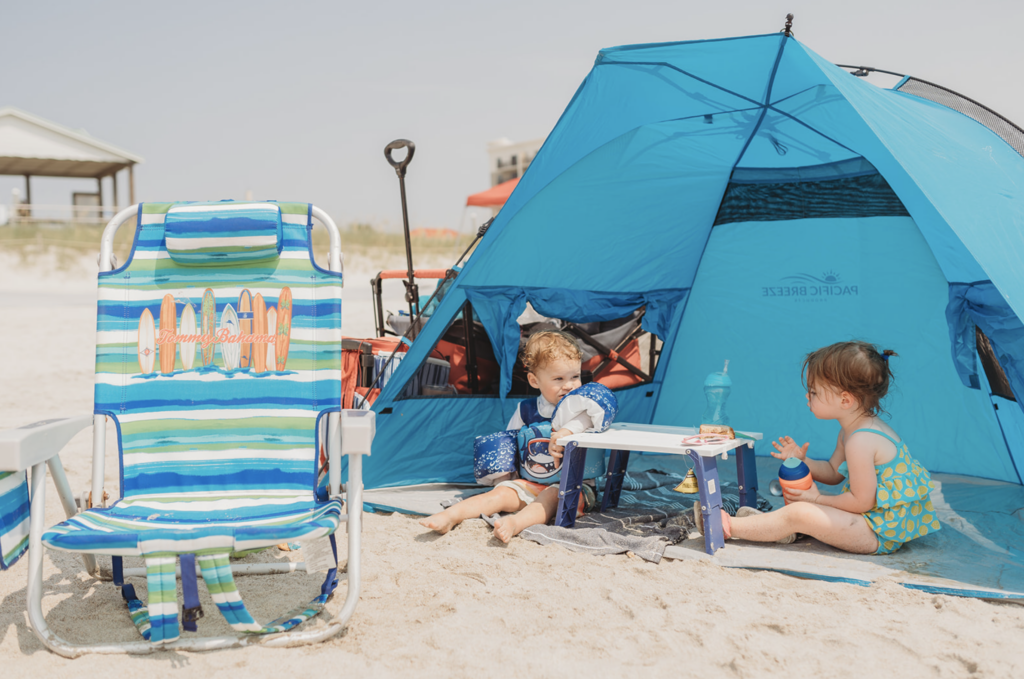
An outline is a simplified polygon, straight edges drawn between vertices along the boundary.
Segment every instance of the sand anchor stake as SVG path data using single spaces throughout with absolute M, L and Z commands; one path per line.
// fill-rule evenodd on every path
M 409 305 L 410 322 L 417 317 L 419 295 L 414 273 L 411 248 L 411 240 L 408 217 L 405 184 L 406 169 L 414 156 L 415 144 L 411 141 L 404 139 L 398 139 L 391 142 L 385 147 L 384 154 L 388 162 L 395 170 L 400 182 L 403 221 L 407 261 L 407 280 L 405 281 L 406 291 L 405 298 Z M 392 151 L 401 149 L 407 148 L 407 154 L 403 159 L 396 161 L 392 156 Z

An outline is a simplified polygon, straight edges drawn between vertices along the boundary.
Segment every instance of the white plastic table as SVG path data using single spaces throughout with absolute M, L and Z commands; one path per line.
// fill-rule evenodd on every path
M 626 423 L 615 423 L 607 431 L 600 433 L 583 433 L 561 438 L 558 443 L 565 446 L 556 520 L 556 526 L 571 527 L 575 524 L 578 496 L 581 488 L 585 454 L 588 448 L 609 449 L 610 454 L 601 511 L 617 506 L 629 457 L 631 451 L 660 454 L 687 455 L 693 460 L 699 488 L 699 498 L 704 521 L 705 549 L 710 555 L 725 544 L 720 511 L 722 504 L 716 458 L 721 454 L 725 459 L 730 451 L 735 451 L 741 505 L 756 507 L 757 476 L 753 445 L 764 437 L 762 433 L 736 431 L 737 438 L 723 443 L 710 445 L 683 445 L 683 438 L 699 433 L 696 428 Z

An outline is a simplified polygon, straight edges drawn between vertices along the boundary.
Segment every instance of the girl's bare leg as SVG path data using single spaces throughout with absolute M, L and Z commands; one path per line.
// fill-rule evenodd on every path
M 878 546 L 877 537 L 861 514 L 854 514 L 831 507 L 805 502 L 795 502 L 771 512 L 747 517 L 734 517 L 730 519 L 732 538 L 761 542 L 773 542 L 794 533 L 802 533 L 848 552 L 863 554 L 875 553 Z
M 499 487 L 485 493 L 468 498 L 455 504 L 441 512 L 419 520 L 420 524 L 431 529 L 440 534 L 444 534 L 466 519 L 478 517 L 482 514 L 489 515 L 500 512 L 515 512 L 526 506 L 513 489 L 506 487 Z
M 516 535 L 529 526 L 541 524 L 545 524 L 553 518 L 557 509 L 558 499 L 558 486 L 549 486 L 540 493 L 534 502 L 526 506 L 515 514 L 497 519 L 494 525 L 494 536 L 506 544 Z

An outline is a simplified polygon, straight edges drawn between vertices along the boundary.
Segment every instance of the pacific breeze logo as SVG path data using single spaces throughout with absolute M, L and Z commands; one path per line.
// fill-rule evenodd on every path
M 787 297 L 808 300 L 823 301 L 829 298 L 855 296 L 859 295 L 858 286 L 843 281 L 841 275 L 830 269 L 818 276 L 807 273 L 801 273 L 783 277 L 780 281 L 781 285 L 762 287 L 762 297 Z

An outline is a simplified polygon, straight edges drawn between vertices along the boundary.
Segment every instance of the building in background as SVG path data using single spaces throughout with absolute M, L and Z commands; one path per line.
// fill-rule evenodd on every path
M 0 108 L 0 175 L 24 176 L 24 193 L 16 188 L 12 193 L 10 210 L 6 214 L 8 221 L 59 222 L 73 221 L 90 222 L 103 222 L 124 206 L 135 204 L 134 165 L 142 162 L 142 158 L 94 138 L 81 130 L 74 130 L 12 107 Z M 32 201 L 32 177 L 88 178 L 96 180 L 96 192 L 73 192 L 67 205 L 38 205 Z M 128 202 L 123 205 L 118 194 L 117 173 L 126 170 Z M 111 189 L 106 201 L 103 189 L 103 179 L 109 177 Z
M 491 188 L 467 197 L 466 207 L 485 207 L 491 209 L 492 215 L 496 215 L 508 198 L 544 142 L 543 138 L 515 143 L 506 138 L 501 138 L 488 143 Z
M 492 187 L 522 176 L 544 142 L 544 138 L 515 143 L 505 137 L 489 142 L 488 151 L 490 162 L 490 178 Z

